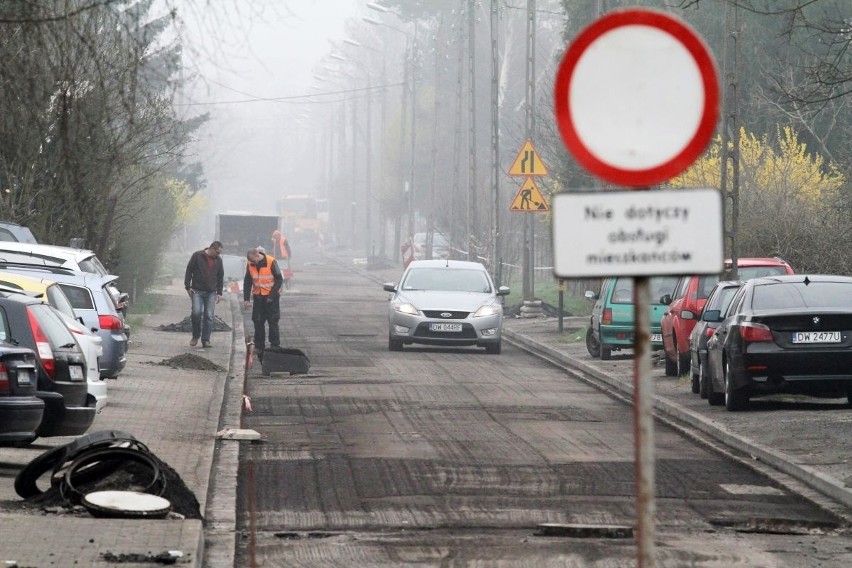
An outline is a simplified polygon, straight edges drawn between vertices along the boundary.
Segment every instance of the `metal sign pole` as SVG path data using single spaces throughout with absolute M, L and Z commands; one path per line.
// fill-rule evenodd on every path
M 653 380 L 651 376 L 650 320 L 648 316 L 650 308 L 650 280 L 646 275 L 634 279 L 634 422 L 636 495 L 638 564 L 638 568 L 652 568 L 655 564 L 655 519 L 656 513 L 654 489 L 655 485 L 655 476 L 653 422 Z

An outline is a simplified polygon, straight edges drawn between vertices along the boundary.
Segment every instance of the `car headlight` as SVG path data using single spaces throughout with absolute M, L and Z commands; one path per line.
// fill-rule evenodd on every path
M 501 307 L 496 305 L 484 305 L 477 310 L 473 315 L 473 317 L 482 317 L 486 316 L 499 315 L 501 312 Z
M 393 303 L 393 309 L 398 312 L 410 315 L 418 315 L 418 311 L 412 304 L 408 303 Z

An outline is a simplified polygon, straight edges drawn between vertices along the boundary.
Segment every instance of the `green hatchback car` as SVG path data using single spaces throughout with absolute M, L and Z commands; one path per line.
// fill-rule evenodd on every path
M 584 297 L 596 301 L 590 319 L 590 324 L 586 336 L 587 349 L 593 357 L 599 357 L 603 360 L 610 360 L 613 351 L 633 348 L 634 334 L 633 277 L 611 277 L 604 280 L 599 291 L 587 290 Z M 660 321 L 667 307 L 659 302 L 661 297 L 673 292 L 678 279 L 676 276 L 658 276 L 650 278 L 651 292 L 650 316 L 651 320 L 651 345 L 653 350 L 663 349 Z

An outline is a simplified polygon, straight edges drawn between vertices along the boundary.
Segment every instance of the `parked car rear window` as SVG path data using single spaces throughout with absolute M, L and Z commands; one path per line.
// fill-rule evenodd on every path
M 52 285 L 47 288 L 48 303 L 62 313 L 73 319 L 77 317 L 73 310 L 73 307 L 69 300 L 59 285 Z
M 8 341 L 9 337 L 7 333 L 7 323 L 5 314 L 4 310 L 0 307 L 0 341 Z
M 852 284 L 839 282 L 810 282 L 806 285 L 802 282 L 794 283 L 775 283 L 756 286 L 753 293 L 752 306 L 754 310 L 785 308 L 849 308 L 852 295 Z
M 51 345 L 55 349 L 70 344 L 76 344 L 74 337 L 59 316 L 55 313 L 51 307 L 45 304 L 33 304 L 26 308 L 33 313 Z
M 787 274 L 787 270 L 785 266 L 756 266 L 752 267 L 741 267 L 737 269 L 737 278 L 741 280 L 770 276 L 783 275 Z
M 109 274 L 100 262 L 95 256 L 93 256 L 88 258 L 84 259 L 79 262 L 79 267 L 81 271 L 95 274 L 103 276 Z
M 652 303 L 658 303 L 660 298 L 668 294 L 673 294 L 678 281 L 678 277 L 670 276 L 658 276 L 650 279 L 651 297 Z M 615 282 L 611 302 L 618 304 L 633 304 L 633 277 L 618 277 Z
M 60 284 L 60 286 L 70 302 L 74 309 L 78 309 L 91 310 L 95 309 L 94 303 L 91 294 L 87 288 L 66 284 Z

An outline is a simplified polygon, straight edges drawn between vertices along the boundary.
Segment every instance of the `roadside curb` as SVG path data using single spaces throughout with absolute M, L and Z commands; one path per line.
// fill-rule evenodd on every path
M 778 452 L 738 435 L 698 414 L 679 407 L 664 397 L 655 394 L 654 407 L 656 411 L 679 422 L 688 424 L 727 446 L 746 454 L 786 474 L 800 482 L 845 506 L 852 507 L 852 490 L 836 479 L 810 467 L 796 464 L 786 453 Z M 633 387 L 594 368 L 566 356 L 558 350 L 535 341 L 524 335 L 504 328 L 503 337 L 536 356 L 552 359 L 562 365 L 592 376 L 598 381 L 626 396 L 633 397 Z

